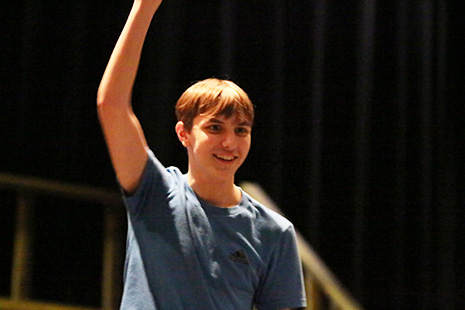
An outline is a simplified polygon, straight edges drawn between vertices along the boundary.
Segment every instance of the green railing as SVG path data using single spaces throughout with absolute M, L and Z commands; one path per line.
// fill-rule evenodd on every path
M 124 257 L 124 238 L 120 238 L 120 231 L 125 224 L 124 213 L 121 197 L 118 193 L 108 190 L 44 180 L 36 178 L 18 176 L 9 174 L 0 174 L 0 190 L 16 192 L 16 213 L 10 288 L 10 296 L 0 297 L 0 310 L 95 310 L 99 309 L 106 310 L 118 309 L 121 291 L 122 266 Z M 102 224 L 103 236 L 101 290 L 101 307 L 97 308 L 68 305 L 31 300 L 31 274 L 33 243 L 33 210 L 36 199 L 42 196 L 62 197 L 66 199 L 80 200 L 84 202 L 92 202 L 101 205 L 104 219 Z
M 125 239 L 121 237 L 121 229 L 125 227 L 125 216 L 120 194 L 114 191 L 84 186 L 8 174 L 0 174 L 0 191 L 13 191 L 16 195 L 16 213 L 11 276 L 10 296 L 0 297 L 0 309 L 5 310 L 114 310 L 118 309 L 122 288 L 122 266 L 124 258 Z M 34 220 L 32 211 L 36 198 L 40 196 L 58 196 L 63 198 L 95 203 L 101 205 L 104 216 L 104 220 L 102 224 L 103 234 L 101 301 L 101 307 L 86 307 L 48 302 L 31 300 L 31 253 L 34 247 L 32 229 Z M 307 294 L 309 304 L 307 309 L 316 310 L 330 309 L 335 310 L 362 310 L 361 306 L 355 301 L 323 263 L 301 235 L 297 232 L 299 250 L 304 268 Z M 240 186 L 253 197 L 276 211 L 280 212 L 276 206 L 268 197 L 259 186 L 252 183 L 244 183 Z

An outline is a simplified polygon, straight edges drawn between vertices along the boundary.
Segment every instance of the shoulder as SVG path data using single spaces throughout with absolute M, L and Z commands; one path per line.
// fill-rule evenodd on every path
M 153 152 L 149 148 L 147 162 L 142 175 L 142 181 L 147 180 L 147 181 L 169 183 L 173 182 L 178 183 L 183 179 L 183 175 L 181 171 L 177 167 L 171 166 L 167 168 L 160 162 Z
M 289 220 L 282 215 L 259 202 L 243 190 L 243 194 L 247 200 L 247 207 L 254 216 L 254 220 L 259 227 L 270 231 L 271 232 L 282 233 L 293 229 L 293 225 L 290 220 Z
M 165 168 L 161 162 L 156 157 L 152 151 L 148 149 L 148 157 L 139 183 L 134 193 L 129 194 L 124 192 L 125 201 L 131 204 L 138 204 L 145 201 L 150 200 L 156 197 L 164 197 L 175 188 L 180 186 L 183 181 L 183 175 L 177 167 L 171 167 Z

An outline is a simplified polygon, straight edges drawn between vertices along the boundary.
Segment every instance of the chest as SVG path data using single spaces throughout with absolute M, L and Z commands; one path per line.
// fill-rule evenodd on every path
M 207 216 L 206 220 L 193 235 L 200 264 L 205 275 L 212 287 L 220 286 L 238 294 L 244 294 L 248 296 L 252 296 L 259 286 L 261 277 L 262 277 L 268 256 L 258 236 L 260 233 L 254 230 L 253 222 L 239 218 L 233 218 L 213 216 Z

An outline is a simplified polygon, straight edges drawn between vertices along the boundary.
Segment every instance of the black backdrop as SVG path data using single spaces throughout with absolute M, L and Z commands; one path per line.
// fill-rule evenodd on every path
M 185 171 L 186 157 L 175 136 L 173 105 L 182 91 L 194 81 L 213 76 L 233 79 L 248 92 L 257 108 L 257 120 L 253 135 L 253 147 L 248 160 L 238 175 L 238 181 L 249 180 L 261 184 L 313 246 L 349 290 L 369 309 L 464 309 L 463 225 L 464 213 L 463 117 L 464 29 L 462 6 L 451 1 L 416 0 L 402 1 L 283 1 L 203 1 L 165 0 L 149 33 L 134 94 L 134 105 L 151 146 L 165 165 L 177 165 Z M 76 1 L 28 0 L 5 4 L 2 10 L 1 50 L 2 56 L 0 95 L 1 100 L 0 171 L 115 188 L 114 178 L 96 116 L 95 99 L 99 80 L 131 6 L 131 1 Z M 50 244 L 58 233 L 50 230 L 47 240 Z M 90 217 L 88 213 L 79 212 L 72 217 Z M 93 238 L 87 233 L 78 238 Z M 7 217 L 13 213 L 2 208 Z M 75 244 L 84 247 L 85 240 Z M 61 214 L 53 214 L 55 222 Z

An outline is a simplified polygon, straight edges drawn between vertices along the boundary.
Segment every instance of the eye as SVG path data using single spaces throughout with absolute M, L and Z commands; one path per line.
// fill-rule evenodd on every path
M 216 133 L 217 133 L 221 131 L 221 127 L 220 125 L 214 124 L 215 125 L 211 125 L 206 128 L 211 132 Z
M 250 129 L 246 127 L 239 127 L 235 129 L 236 134 L 237 134 L 241 136 L 245 136 L 249 134 L 250 133 Z

